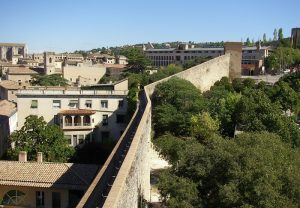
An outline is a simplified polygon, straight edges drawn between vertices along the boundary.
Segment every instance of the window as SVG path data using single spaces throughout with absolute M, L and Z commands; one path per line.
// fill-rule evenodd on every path
M 101 134 L 102 141 L 105 139 L 109 139 L 110 133 L 109 131 L 102 131 Z
M 72 108 L 78 108 L 78 100 L 70 100 L 69 103 L 69 107 Z
M 102 124 L 104 125 L 108 125 L 108 115 L 103 115 Z
M 77 141 L 77 135 L 73 135 L 73 146 L 77 146 L 78 142 Z
M 25 193 L 22 192 L 18 190 L 11 190 L 7 192 L 4 196 L 2 202 L 3 205 L 21 205 L 23 202 L 25 198 Z
M 52 192 L 52 208 L 61 208 L 61 196 L 59 192 Z
M 38 108 L 38 100 L 32 100 L 31 103 L 31 108 Z
M 55 108 L 61 108 L 61 101 L 59 100 L 53 100 L 52 107 Z
M 108 100 L 101 100 L 101 108 L 108 108 Z
M 44 208 L 44 192 L 42 191 L 36 191 L 36 208 Z
M 78 142 L 79 144 L 83 144 L 84 142 L 84 135 L 79 135 Z
M 67 141 L 69 145 L 72 145 L 71 135 L 65 135 L 64 137 Z
M 87 108 L 92 108 L 92 100 L 86 100 L 85 105 Z
M 121 108 L 124 106 L 124 100 L 119 100 L 118 107 Z
M 54 115 L 54 119 L 53 120 L 54 124 L 60 125 L 60 120 L 59 115 Z

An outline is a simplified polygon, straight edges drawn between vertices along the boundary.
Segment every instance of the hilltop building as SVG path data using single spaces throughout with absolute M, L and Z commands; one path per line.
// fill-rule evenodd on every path
M 18 56 L 24 58 L 26 57 L 27 52 L 27 48 L 25 44 L 21 43 L 0 43 L 0 60 L 3 60 L 12 61 L 12 60 L 14 56 Z
M 162 66 L 166 66 L 170 64 L 183 64 L 192 59 L 199 57 L 203 58 L 208 57 L 214 58 L 220 56 L 224 54 L 224 48 L 194 48 L 194 45 L 188 44 L 179 44 L 177 48 L 155 49 L 152 44 L 148 44 L 147 47 L 145 45 L 143 48 L 145 55 L 151 60 L 154 65 L 158 67 Z M 243 74 L 249 75 L 249 70 L 253 70 L 259 71 L 263 65 L 264 58 L 268 56 L 269 54 L 270 47 L 261 47 L 259 43 L 257 46 L 249 47 L 242 47 L 242 60 L 241 64 L 243 64 L 244 70 Z M 254 66 L 254 69 L 253 69 L 249 66 Z

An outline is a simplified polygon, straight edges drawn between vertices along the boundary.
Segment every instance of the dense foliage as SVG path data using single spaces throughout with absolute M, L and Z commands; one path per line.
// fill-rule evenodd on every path
M 294 65 L 300 63 L 300 51 L 299 49 L 295 49 L 288 47 L 278 47 L 266 58 L 265 63 L 265 64 L 267 68 L 276 70 L 285 69 Z
M 127 65 L 130 71 L 135 72 L 143 72 L 151 62 L 150 59 L 148 59 L 140 48 L 125 48 L 121 50 L 120 53 L 128 58 L 128 65 Z
M 64 79 L 61 74 L 54 74 L 50 75 L 36 75 L 32 76 L 32 85 L 45 86 L 67 86 L 68 84 L 68 80 Z
M 177 78 L 173 78 L 156 86 L 153 96 L 153 108 L 154 144 L 161 154 L 171 163 L 172 167 L 160 173 L 160 180 L 158 185 L 164 204 L 168 207 L 300 207 L 300 175 L 299 171 L 300 165 L 299 149 L 300 143 L 300 132 L 295 122 L 295 116 L 300 106 L 299 90 L 297 78 L 299 74 L 295 73 L 284 77 L 272 87 L 263 82 L 257 84 L 251 79 L 236 79 L 231 83 L 226 77 L 219 81 L 207 92 L 201 94 L 190 82 Z M 237 131 L 242 133 L 236 135 Z
M 8 155 L 10 159 L 16 160 L 20 151 L 27 151 L 28 160 L 36 160 L 37 152 L 43 152 L 43 156 L 45 161 L 58 162 L 67 162 L 74 153 L 74 148 L 68 146 L 67 140 L 64 138 L 64 134 L 62 130 L 56 125 L 49 125 L 44 121 L 43 117 L 38 117 L 34 115 L 31 115 L 27 117 L 23 127 L 19 130 L 12 133 L 8 142 L 14 145 L 8 151 Z
M 186 69 L 187 69 L 200 64 L 205 62 L 213 58 L 210 56 L 208 57 L 197 57 L 187 61 L 183 64 L 183 68 Z

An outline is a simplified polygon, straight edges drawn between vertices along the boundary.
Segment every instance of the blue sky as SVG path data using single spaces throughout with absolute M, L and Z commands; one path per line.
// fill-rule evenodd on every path
M 1 10 L 0 33 L 0 42 L 23 42 L 27 44 L 30 52 L 41 52 L 45 50 L 59 52 L 80 49 L 86 50 L 94 48 L 148 42 L 187 41 L 203 42 L 210 41 L 239 41 L 248 37 L 256 40 L 266 33 L 268 38 L 272 37 L 273 29 L 282 27 L 285 36 L 289 36 L 292 27 L 300 27 L 299 11 L 300 5 L 300 0 L 253 0 L 249 1 L 237 0 L 142 0 L 112 0 L 108 1 L 96 0 L 0 0 Z

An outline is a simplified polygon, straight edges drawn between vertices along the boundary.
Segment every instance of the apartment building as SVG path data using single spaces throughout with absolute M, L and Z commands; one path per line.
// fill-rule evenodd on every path
M 189 44 L 181 44 L 176 48 L 156 49 L 150 44 L 148 44 L 148 48 L 143 47 L 145 55 L 151 60 L 154 65 L 158 67 L 162 66 L 166 66 L 170 64 L 183 64 L 188 61 L 195 58 L 200 57 L 210 57 L 214 58 L 224 54 L 224 48 L 194 48 L 194 46 Z M 256 68 L 261 68 L 263 64 L 264 58 L 268 56 L 269 54 L 270 47 L 261 47 L 259 43 L 257 46 L 251 47 L 243 47 L 242 52 L 242 64 L 247 65 L 252 65 L 254 64 Z
M 68 140 L 70 145 L 75 146 L 87 142 L 96 142 L 115 141 L 120 137 L 126 126 L 125 121 L 125 117 L 127 109 L 128 79 L 111 84 L 96 85 L 89 89 L 71 88 L 51 87 L 53 88 L 33 87 L 18 90 L 17 97 L 18 106 L 22 106 L 18 110 L 18 129 L 20 129 L 24 124 L 26 116 L 33 115 L 43 116 L 46 122 L 50 124 L 57 124 L 63 129 L 65 136 Z

